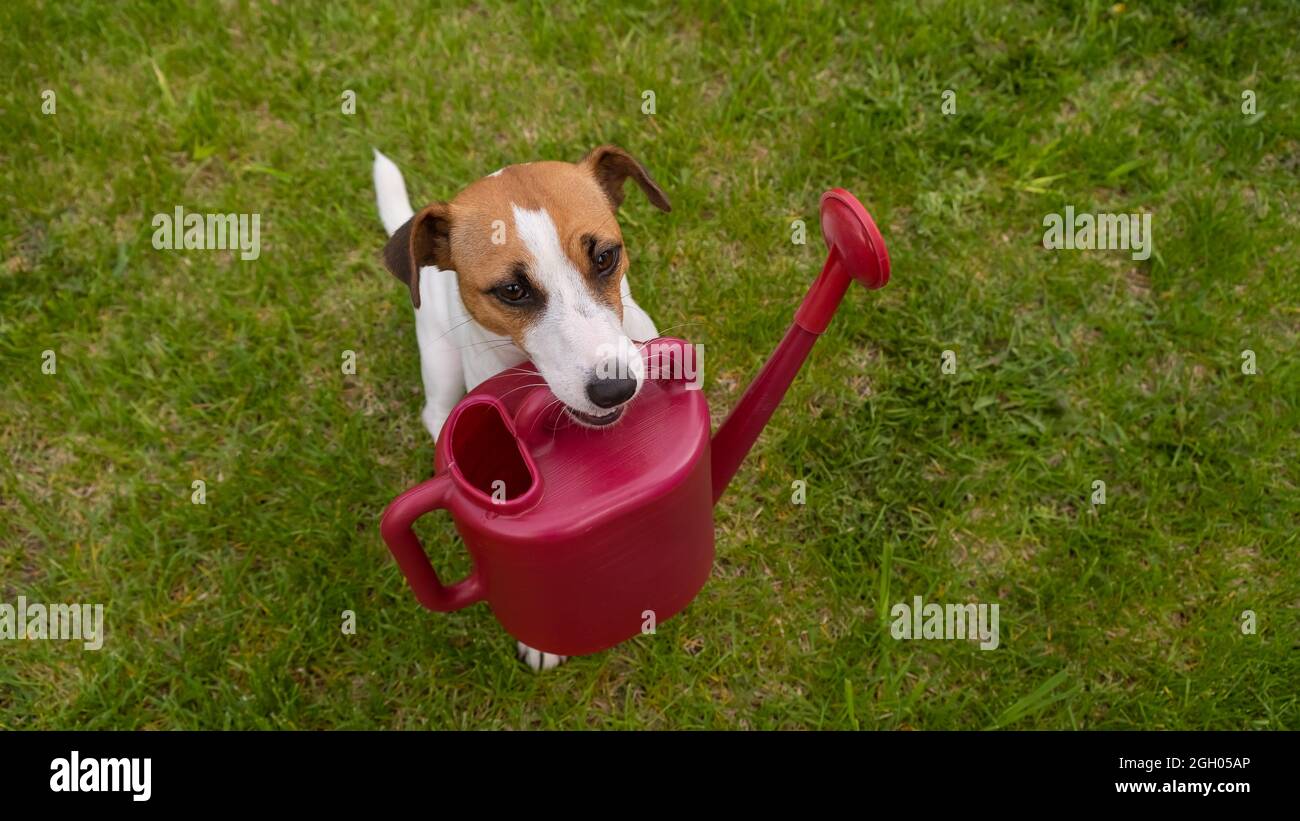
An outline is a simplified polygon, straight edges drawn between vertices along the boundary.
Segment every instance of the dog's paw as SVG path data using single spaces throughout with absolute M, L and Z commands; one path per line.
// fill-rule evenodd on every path
M 449 411 L 445 411 L 426 405 L 421 414 L 422 420 L 432 439 L 436 441 L 446 420 L 449 415 Z
M 542 652 L 517 641 L 517 657 L 535 671 L 552 669 L 567 661 L 568 657 Z

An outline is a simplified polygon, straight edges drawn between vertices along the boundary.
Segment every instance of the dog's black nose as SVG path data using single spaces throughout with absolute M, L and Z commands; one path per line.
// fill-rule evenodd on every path
M 588 383 L 586 390 L 588 396 L 592 403 L 601 408 L 607 409 L 620 405 L 632 397 L 636 391 L 637 381 L 633 378 L 598 378 Z

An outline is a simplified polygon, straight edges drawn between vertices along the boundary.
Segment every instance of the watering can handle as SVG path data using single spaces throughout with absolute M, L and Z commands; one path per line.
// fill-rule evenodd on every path
M 430 610 L 444 612 L 458 610 L 483 599 L 485 591 L 477 566 L 467 578 L 448 586 L 442 584 L 412 527 L 415 520 L 434 510 L 448 507 L 453 488 L 450 472 L 445 471 L 400 495 L 389 506 L 381 519 L 381 534 L 420 603 Z

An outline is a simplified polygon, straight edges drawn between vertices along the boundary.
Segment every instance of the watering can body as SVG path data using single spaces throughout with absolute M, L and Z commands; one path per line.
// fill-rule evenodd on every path
M 391 503 L 382 520 L 381 533 L 420 602 L 433 611 L 451 611 L 485 600 L 507 631 L 532 648 L 559 655 L 579 655 L 601 651 L 641 633 L 679 612 L 695 597 L 709 575 L 714 554 L 713 509 L 854 280 L 873 290 L 888 283 L 890 263 L 884 242 L 865 208 L 847 191 L 834 188 L 821 197 L 821 224 L 829 256 L 774 352 L 712 439 L 708 406 L 702 393 L 682 377 L 692 349 L 680 339 L 660 338 L 642 347 L 650 375 L 615 427 L 591 430 L 572 421 L 529 364 L 491 378 L 467 395 L 450 414 L 437 440 L 434 477 L 402 494 Z M 448 509 L 474 563 L 469 578 L 444 585 L 411 528 L 417 517 L 436 509 Z
M 648 630 L 685 608 L 708 579 L 714 555 L 708 406 L 702 393 L 681 379 L 648 379 L 616 427 L 596 430 L 574 424 L 528 365 L 482 383 L 453 410 L 438 437 L 433 478 L 403 494 L 391 504 L 382 524 L 383 534 L 422 605 L 444 612 L 485 600 L 506 631 L 532 648 L 560 655 L 596 653 Z M 413 520 L 439 507 L 448 509 L 474 563 L 469 578 L 444 586 L 411 529 Z M 643 350 L 684 350 L 681 340 L 659 339 Z

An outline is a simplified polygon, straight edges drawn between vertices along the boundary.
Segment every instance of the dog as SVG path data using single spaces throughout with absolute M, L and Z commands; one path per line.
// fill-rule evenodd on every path
M 383 252 L 384 266 L 408 288 L 413 306 L 425 398 L 421 419 L 435 441 L 451 410 L 468 391 L 504 370 L 531 360 L 546 384 L 577 424 L 597 429 L 617 422 L 644 382 L 645 366 L 634 344 L 658 337 L 656 325 L 632 298 L 628 276 L 629 261 L 617 216 L 630 177 L 657 209 L 671 211 L 669 200 L 641 163 L 618 146 L 601 145 L 576 162 L 542 161 L 506 166 L 466 186 L 449 201 L 434 202 L 414 212 L 399 168 L 376 149 L 373 170 L 378 212 L 389 237 Z M 567 659 L 516 643 L 518 655 L 534 670 L 553 668 Z

